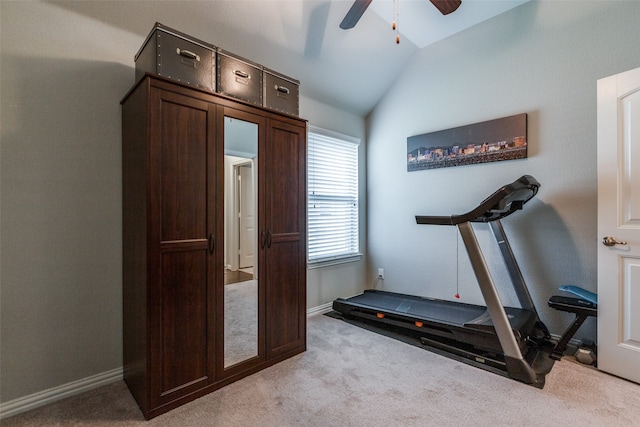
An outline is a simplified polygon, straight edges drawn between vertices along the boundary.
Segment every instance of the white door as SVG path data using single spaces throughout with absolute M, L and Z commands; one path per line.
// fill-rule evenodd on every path
M 255 205 L 254 200 L 252 164 L 246 164 L 238 167 L 239 211 L 239 268 L 246 268 L 253 267 L 254 263 L 254 249 L 256 241 L 255 236 Z
M 640 68 L 631 71 L 600 79 L 597 86 L 598 94 L 597 114 L 598 134 L 598 236 L 599 240 L 598 259 L 598 368 L 613 374 L 640 383 Z

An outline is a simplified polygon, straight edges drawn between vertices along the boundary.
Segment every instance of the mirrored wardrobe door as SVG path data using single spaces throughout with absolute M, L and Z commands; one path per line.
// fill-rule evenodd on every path
M 258 150 L 258 123 L 248 121 L 225 115 L 224 120 L 224 156 L 225 160 L 224 205 L 224 266 L 224 370 L 258 356 L 258 332 L 259 328 L 258 303 L 258 256 L 257 247 L 258 241 L 257 204 L 258 188 L 257 184 Z

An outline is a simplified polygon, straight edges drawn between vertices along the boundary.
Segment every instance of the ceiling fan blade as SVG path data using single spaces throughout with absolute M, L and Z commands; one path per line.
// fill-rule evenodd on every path
M 363 14 L 368 7 L 372 0 L 355 0 L 354 4 L 353 4 L 340 24 L 340 29 L 349 29 L 354 27 L 360 19 Z
M 454 12 L 461 4 L 461 0 L 430 0 L 433 5 L 444 15 Z

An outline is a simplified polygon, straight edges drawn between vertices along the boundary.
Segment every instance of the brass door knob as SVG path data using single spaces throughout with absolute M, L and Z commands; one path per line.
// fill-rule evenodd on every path
M 627 245 L 627 242 L 623 241 L 619 241 L 612 237 L 608 236 L 607 236 L 602 239 L 602 243 L 606 246 L 610 247 L 616 245 L 616 244 L 623 245 Z

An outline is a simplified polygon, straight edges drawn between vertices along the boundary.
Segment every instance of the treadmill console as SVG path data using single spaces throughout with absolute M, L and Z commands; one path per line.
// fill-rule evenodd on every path
M 501 219 L 518 210 L 522 210 L 523 205 L 536 195 L 541 184 L 535 178 L 529 175 L 524 175 L 515 181 L 502 187 L 497 190 L 483 201 L 475 209 L 463 214 L 454 214 L 450 216 L 416 216 L 416 224 L 449 225 L 455 225 L 466 222 L 489 222 Z

